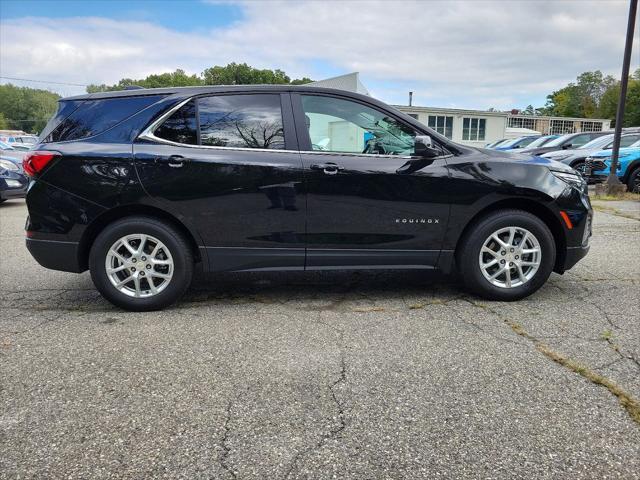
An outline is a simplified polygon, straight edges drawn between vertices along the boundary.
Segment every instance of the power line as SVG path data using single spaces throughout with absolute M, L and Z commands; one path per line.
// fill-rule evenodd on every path
M 20 81 L 32 82 L 41 83 L 52 84 L 72 86 L 86 87 L 89 85 L 84 84 L 70 83 L 66 82 L 48 81 L 32 79 L 21 78 L 2 76 L 0 76 L 1 79 Z

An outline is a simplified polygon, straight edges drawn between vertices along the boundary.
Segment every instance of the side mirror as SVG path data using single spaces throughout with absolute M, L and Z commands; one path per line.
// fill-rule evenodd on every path
M 425 158 L 433 158 L 437 157 L 441 155 L 440 149 L 434 148 L 430 135 L 417 135 L 414 140 L 414 155 L 418 157 Z
M 572 144 L 570 143 L 568 144 L 566 144 L 562 146 L 563 151 L 564 150 L 572 148 Z

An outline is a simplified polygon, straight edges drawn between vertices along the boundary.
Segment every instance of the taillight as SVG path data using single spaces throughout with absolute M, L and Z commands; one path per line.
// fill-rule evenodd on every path
M 41 172 L 52 159 L 60 154 L 56 152 L 46 151 L 34 151 L 28 153 L 23 159 L 23 169 L 28 176 L 34 177 Z

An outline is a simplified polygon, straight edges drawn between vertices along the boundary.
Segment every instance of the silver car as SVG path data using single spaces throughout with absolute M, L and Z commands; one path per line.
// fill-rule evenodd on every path
M 598 137 L 582 146 L 572 150 L 559 150 L 545 153 L 541 155 L 542 157 L 564 163 L 570 166 L 584 175 L 585 169 L 585 161 L 587 157 L 599 151 L 613 148 L 613 134 Z M 620 145 L 621 148 L 629 146 L 640 139 L 640 133 L 622 134 Z

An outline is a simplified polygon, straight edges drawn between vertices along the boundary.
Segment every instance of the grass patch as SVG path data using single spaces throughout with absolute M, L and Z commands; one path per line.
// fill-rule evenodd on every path
M 625 192 L 619 195 L 590 195 L 590 199 L 593 201 L 616 201 L 625 200 L 636 201 L 640 201 L 640 194 L 628 192 Z

